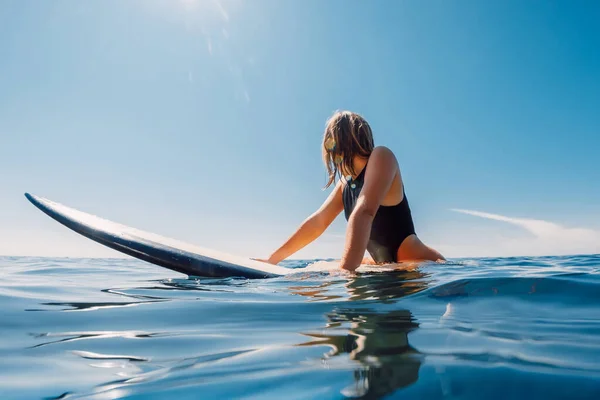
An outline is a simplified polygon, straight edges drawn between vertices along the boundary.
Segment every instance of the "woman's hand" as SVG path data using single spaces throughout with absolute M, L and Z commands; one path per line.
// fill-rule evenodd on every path
M 277 265 L 277 263 L 272 261 L 269 259 L 252 258 L 251 259 L 253 260 L 262 262 L 274 265 Z
M 364 257 L 362 261 L 362 264 L 371 265 L 376 265 L 377 263 L 370 257 Z

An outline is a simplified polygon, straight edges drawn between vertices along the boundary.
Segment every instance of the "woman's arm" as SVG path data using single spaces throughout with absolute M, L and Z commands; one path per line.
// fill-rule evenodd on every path
M 286 241 L 283 245 L 273 252 L 266 262 L 276 264 L 300 250 L 318 238 L 328 227 L 343 209 L 342 194 L 342 182 L 340 181 L 318 210 L 301 223 L 298 229 Z
M 364 183 L 354 209 L 348 221 L 346 243 L 340 266 L 343 270 L 354 271 L 359 267 L 363 259 L 370 235 L 373 219 L 380 205 L 391 186 L 399 166 L 394 155 L 387 147 L 376 147 L 369 158 L 369 167 L 365 174 Z

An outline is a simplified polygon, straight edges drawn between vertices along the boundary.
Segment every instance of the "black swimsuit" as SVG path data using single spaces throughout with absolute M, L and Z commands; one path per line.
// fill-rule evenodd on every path
M 375 262 L 381 263 L 392 262 L 397 262 L 397 251 L 404 239 L 410 235 L 415 234 L 415 230 L 410 208 L 404 192 L 403 200 L 398 204 L 391 206 L 380 206 L 373 220 L 369 241 L 367 246 L 367 250 Z M 354 208 L 364 182 L 366 165 L 355 180 L 349 179 L 343 189 L 343 202 L 346 220 L 348 220 Z

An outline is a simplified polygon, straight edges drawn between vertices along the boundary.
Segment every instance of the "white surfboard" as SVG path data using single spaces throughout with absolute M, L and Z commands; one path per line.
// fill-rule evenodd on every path
M 268 278 L 286 275 L 298 271 L 247 258 L 236 256 L 196 246 L 116 223 L 66 206 L 41 197 L 25 193 L 26 198 L 39 209 L 60 223 L 85 237 L 118 251 L 159 266 L 192 276 L 207 277 L 225 277 Z

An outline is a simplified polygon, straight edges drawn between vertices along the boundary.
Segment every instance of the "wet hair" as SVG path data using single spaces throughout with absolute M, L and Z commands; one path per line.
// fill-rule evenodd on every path
M 368 158 L 374 147 L 373 135 L 370 126 L 364 118 L 356 113 L 348 111 L 337 111 L 327 121 L 323 137 L 322 150 L 323 160 L 327 169 L 328 179 L 325 189 L 335 182 L 336 175 L 340 178 L 350 175 L 354 177 L 356 173 L 353 166 L 353 160 L 355 156 Z

